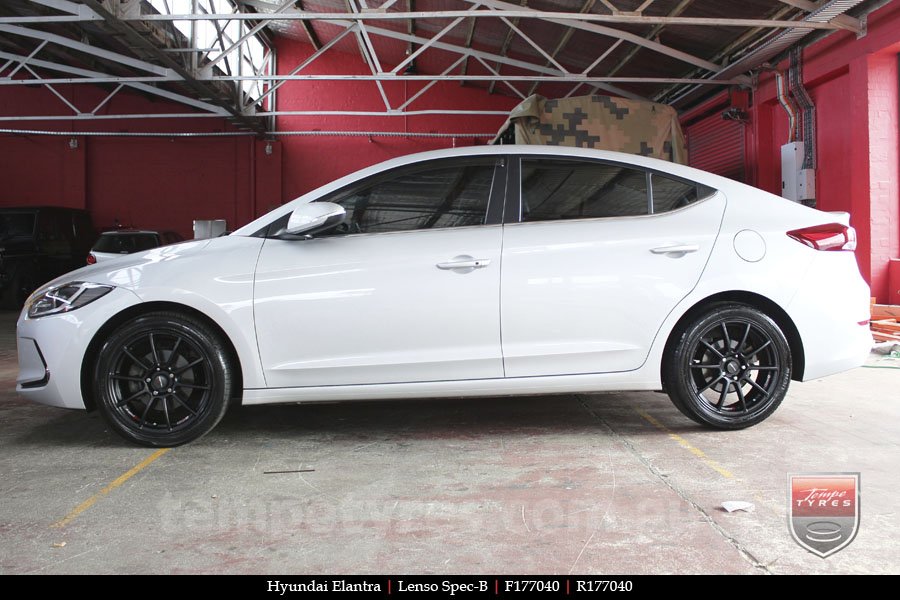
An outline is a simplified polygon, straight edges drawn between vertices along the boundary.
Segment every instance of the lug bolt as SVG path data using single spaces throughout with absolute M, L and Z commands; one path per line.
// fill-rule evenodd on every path
M 151 380 L 150 378 L 146 378 L 145 380 L 148 384 L 149 382 L 150 384 Z

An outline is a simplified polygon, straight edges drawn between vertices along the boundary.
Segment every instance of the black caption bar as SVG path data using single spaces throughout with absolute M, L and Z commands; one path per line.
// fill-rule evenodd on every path
M 682 591 L 695 593 L 699 590 L 724 589 L 739 589 L 742 595 L 751 595 L 783 590 L 783 579 L 770 577 L 742 576 L 738 585 L 734 575 L 690 576 L 620 575 L 568 576 L 521 576 L 499 575 L 467 576 L 406 576 L 398 575 L 348 576 L 334 575 L 300 576 L 257 575 L 241 576 L 218 575 L 208 576 L 186 575 L 175 579 L 180 594 L 195 593 L 208 597 L 214 594 L 269 600 L 298 600 L 302 598 L 352 594 L 378 598 L 400 599 L 426 596 L 458 599 L 491 598 L 511 598 L 531 596 L 553 598 L 597 596 L 625 596 L 636 593 L 658 597 L 669 597 Z M 101 578 L 96 576 L 41 576 L 41 592 L 72 595 L 82 591 L 94 593 L 99 587 L 124 586 L 140 587 L 140 579 L 150 576 L 133 577 L 111 576 Z M 839 578 L 803 576 L 804 595 L 833 593 L 844 586 L 859 585 L 859 576 L 846 576 Z
M 502 576 L 412 576 L 398 577 L 327 577 L 305 578 L 290 577 L 266 579 L 265 593 L 281 596 L 316 593 L 365 593 L 400 597 L 411 594 L 426 594 L 450 597 L 495 596 L 504 596 L 528 594 L 574 595 L 583 593 L 630 592 L 635 590 L 635 577 L 548 577 L 526 576 L 516 577 Z

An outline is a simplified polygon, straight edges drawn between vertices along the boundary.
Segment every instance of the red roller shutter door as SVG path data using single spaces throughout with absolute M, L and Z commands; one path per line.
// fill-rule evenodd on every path
M 686 127 L 686 133 L 690 166 L 691 166 L 740 181 L 745 183 L 745 128 L 740 122 L 721 119 L 721 114 L 717 113 Z

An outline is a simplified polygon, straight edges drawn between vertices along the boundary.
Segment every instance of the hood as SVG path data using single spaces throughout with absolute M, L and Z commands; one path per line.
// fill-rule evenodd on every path
M 153 249 L 123 256 L 80 268 L 65 274 L 49 282 L 36 291 L 35 294 L 42 293 L 50 288 L 73 281 L 80 281 L 111 285 L 131 289 L 135 287 L 139 278 L 136 276 L 145 265 L 175 261 L 186 256 L 196 254 L 211 244 L 212 239 L 202 239 L 189 241 L 167 246 L 158 247 Z

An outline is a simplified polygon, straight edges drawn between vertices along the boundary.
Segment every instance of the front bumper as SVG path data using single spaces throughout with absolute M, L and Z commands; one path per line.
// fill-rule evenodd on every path
M 23 310 L 17 324 L 17 339 L 19 370 L 16 389 L 21 396 L 40 403 L 72 409 L 85 409 L 86 405 L 81 390 L 81 370 L 85 359 L 87 350 L 95 334 L 110 318 L 129 307 L 140 303 L 140 298 L 131 291 L 118 287 L 110 293 L 94 302 L 69 313 L 29 319 Z

